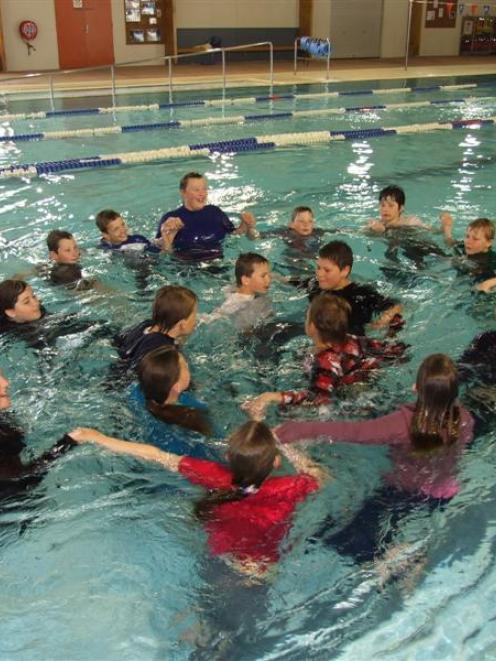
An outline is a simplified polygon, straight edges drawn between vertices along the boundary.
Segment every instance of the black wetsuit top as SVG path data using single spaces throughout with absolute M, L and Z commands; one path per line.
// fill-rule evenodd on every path
M 49 450 L 27 464 L 23 463 L 20 456 L 25 447 L 23 432 L 17 427 L 9 415 L 0 416 L 0 499 L 13 495 L 21 495 L 30 487 L 37 485 L 43 478 L 52 462 L 71 448 L 76 444 L 67 434 Z
M 373 287 L 367 284 L 359 284 L 355 282 L 350 282 L 347 286 L 338 290 L 326 290 L 331 294 L 342 298 L 350 304 L 351 308 L 351 312 L 349 318 L 349 333 L 356 335 L 365 335 L 365 325 L 370 323 L 375 315 L 382 313 L 397 304 L 393 299 L 383 296 Z M 311 302 L 318 295 L 324 291 L 320 288 L 316 279 L 312 279 L 308 285 L 308 295 Z

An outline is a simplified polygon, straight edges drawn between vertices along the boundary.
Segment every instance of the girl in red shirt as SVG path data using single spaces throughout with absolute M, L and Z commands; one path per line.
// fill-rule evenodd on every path
M 212 461 L 169 453 L 147 444 L 129 442 L 109 437 L 94 429 L 78 428 L 69 434 L 77 443 L 94 442 L 112 451 L 159 463 L 169 470 L 180 473 L 191 482 L 207 488 L 210 492 L 196 504 L 196 513 L 205 525 L 211 552 L 224 558 L 238 571 L 252 575 L 262 575 L 279 557 L 279 546 L 290 527 L 290 519 L 297 505 L 320 486 L 327 475 L 325 469 L 315 464 L 303 453 L 293 447 L 285 446 L 280 449 L 299 472 L 295 475 L 269 477 L 272 470 L 280 466 L 279 450 L 272 432 L 264 423 L 250 421 L 238 428 L 228 439 L 228 466 Z

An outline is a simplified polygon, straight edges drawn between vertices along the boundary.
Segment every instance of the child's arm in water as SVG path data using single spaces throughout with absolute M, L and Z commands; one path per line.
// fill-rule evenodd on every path
M 377 329 L 386 327 L 390 325 L 393 320 L 396 321 L 394 317 L 401 317 L 403 311 L 403 307 L 400 303 L 392 306 L 379 315 L 375 320 L 370 323 L 370 327 L 373 329 Z
M 447 212 L 440 213 L 440 217 L 441 231 L 442 231 L 445 243 L 451 247 L 457 242 L 453 238 L 452 234 L 453 226 L 453 217 Z
M 171 471 L 178 472 L 180 463 L 182 456 L 171 453 L 161 450 L 154 446 L 146 444 L 131 442 L 110 437 L 103 434 L 96 429 L 88 428 L 77 428 L 69 433 L 69 436 L 78 443 L 90 442 L 95 443 L 115 453 L 121 454 L 125 454 L 148 461 L 152 461 L 160 464 Z
M 320 486 L 331 478 L 331 475 L 327 468 L 317 463 L 313 460 L 304 452 L 300 449 L 296 449 L 294 446 L 278 444 L 278 447 L 281 452 L 296 469 L 300 473 L 304 473 L 314 478 Z
M 387 225 L 380 219 L 369 219 L 363 228 L 366 233 L 372 235 L 377 235 L 384 234 L 387 229 L 402 228 L 407 227 L 411 228 L 413 227 L 429 231 L 433 231 L 432 226 L 426 224 L 415 216 L 407 216 L 402 218 L 397 222 Z
M 491 293 L 496 286 L 496 277 L 495 277 L 485 280 L 474 287 L 475 290 L 487 293 Z

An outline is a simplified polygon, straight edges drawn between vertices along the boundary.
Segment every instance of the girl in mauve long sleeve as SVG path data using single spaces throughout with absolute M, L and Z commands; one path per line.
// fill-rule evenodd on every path
M 474 422 L 471 414 L 458 403 L 458 383 L 456 367 L 449 357 L 442 354 L 433 354 L 425 359 L 418 370 L 416 383 L 417 401 L 413 404 L 405 404 L 391 414 L 371 420 L 287 422 L 276 428 L 275 433 L 282 444 L 298 440 L 317 440 L 323 442 L 376 444 L 389 446 L 392 468 L 384 477 L 384 486 L 367 501 L 346 527 L 336 532 L 328 529 L 335 522 L 327 520 L 317 536 L 344 554 L 353 556 L 358 561 L 370 560 L 378 555 L 378 545 L 387 546 L 393 537 L 396 522 L 415 507 L 426 506 L 431 510 L 452 498 L 460 489 L 456 474 L 458 459 L 472 439 Z M 381 524 L 384 519 L 390 519 L 387 531 L 380 536 Z

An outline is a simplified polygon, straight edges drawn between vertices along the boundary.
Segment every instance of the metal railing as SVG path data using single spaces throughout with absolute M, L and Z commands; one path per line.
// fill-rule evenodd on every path
M 63 70 L 52 72 L 41 72 L 25 74 L 4 79 L 0 81 L 1 85 L 15 81 L 20 81 L 28 79 L 48 77 L 48 92 L 52 111 L 55 107 L 54 78 L 58 78 L 68 74 L 76 74 L 94 71 L 110 71 L 111 81 L 112 107 L 116 107 L 116 68 L 121 67 L 144 64 L 152 62 L 167 62 L 168 68 L 168 78 L 169 100 L 172 101 L 173 89 L 173 78 L 172 63 L 180 59 L 209 56 L 216 53 L 221 53 L 222 73 L 222 94 L 224 99 L 226 91 L 226 53 L 239 50 L 245 50 L 267 46 L 269 51 L 269 80 L 270 92 L 272 96 L 274 81 L 274 54 L 273 42 L 265 41 L 222 48 L 214 48 L 196 52 L 156 57 L 110 65 Z
M 298 74 L 297 73 L 297 59 L 304 60 L 308 61 L 307 58 L 298 58 L 297 53 L 298 48 L 298 44 L 302 37 L 297 37 L 294 42 L 294 75 Z M 328 38 L 323 41 L 327 42 L 327 55 L 326 59 L 327 63 L 326 74 L 326 80 L 329 81 L 330 73 L 330 64 L 331 46 L 330 41 Z

